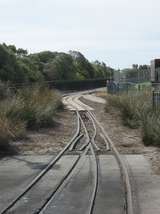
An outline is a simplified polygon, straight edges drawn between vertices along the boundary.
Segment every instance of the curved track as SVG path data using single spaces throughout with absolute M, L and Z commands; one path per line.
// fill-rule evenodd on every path
M 98 120 L 97 120 L 95 115 L 94 114 L 90 109 L 90 107 L 79 100 L 81 96 L 79 94 L 78 96 L 74 95 L 72 98 L 72 105 L 75 109 L 78 105 L 78 108 L 82 108 L 83 109 L 87 112 L 91 119 L 95 129 L 96 125 L 99 127 L 102 133 L 100 134 L 102 138 L 106 144 L 106 149 L 109 150 L 111 149 L 112 150 L 115 157 L 120 168 L 123 182 L 124 186 L 125 201 L 124 212 L 124 213 L 129 214 L 134 214 L 133 202 L 131 185 L 130 182 L 129 175 L 125 163 L 120 154 L 114 145 L 114 144 L 105 130 Z M 74 105 L 75 102 L 75 107 Z
M 85 157 L 87 157 L 87 155 L 89 152 L 92 157 L 92 163 L 94 168 L 95 176 L 94 174 L 93 190 L 90 199 L 89 203 L 88 208 L 87 214 L 92 214 L 94 206 L 94 204 L 96 196 L 98 185 L 98 165 L 96 155 L 94 150 L 93 147 L 92 143 L 95 142 L 92 140 L 91 142 L 91 139 L 84 122 L 80 114 L 78 112 L 78 117 L 79 117 L 82 124 L 83 124 L 83 128 L 85 129 L 86 138 L 89 139 L 89 144 L 86 144 L 85 150 L 83 151 L 81 155 L 80 160 Z M 53 192 L 53 193 L 49 199 L 43 206 L 36 214 L 41 214 L 47 212 L 48 206 L 52 203 L 53 203 L 56 192 L 58 192 L 58 187 L 57 190 Z M 70 182 L 71 179 L 74 175 L 71 174 L 71 172 L 69 172 L 68 182 Z M 74 150 L 76 145 L 75 143 L 73 148 L 72 144 L 71 146 L 71 150 Z M 75 166 L 74 168 L 75 172 L 77 170 Z M 65 180 L 62 180 L 64 181 L 61 183 L 62 185 Z M 93 131 L 96 132 L 96 130 Z M 93 134 L 96 135 L 96 133 Z M 85 140 L 84 142 L 86 143 Z M 52 211 L 54 212 L 53 209 Z
M 96 155 L 94 149 L 94 141 L 96 134 L 95 124 L 94 124 L 92 120 L 93 126 L 93 137 L 91 136 L 90 135 L 85 124 L 84 119 L 83 119 L 78 111 L 74 111 L 76 112 L 77 120 L 77 124 L 76 131 L 74 135 L 70 141 L 60 153 L 48 164 L 46 168 L 42 170 L 38 176 L 36 176 L 34 180 L 27 186 L 25 190 L 21 193 L 2 211 L 1 210 L 1 214 L 10 213 L 22 213 L 22 211 L 26 205 L 23 199 L 25 197 L 29 198 L 29 200 L 26 213 L 33 213 L 37 214 L 44 213 L 51 202 L 52 201 L 53 201 L 55 196 L 66 181 L 66 180 L 70 180 L 71 175 L 77 170 L 77 165 L 84 157 L 87 158 L 89 154 L 91 157 L 92 163 L 94 170 L 94 176 L 93 189 L 88 206 L 88 210 L 87 214 L 92 214 L 94 203 L 96 196 L 97 187 L 98 183 L 98 165 Z M 85 137 L 84 144 L 85 145 L 83 149 L 81 149 L 81 153 L 78 156 L 67 172 L 59 181 L 59 182 L 54 188 L 49 195 L 48 195 L 46 199 L 45 197 L 43 203 L 40 203 L 39 206 L 34 209 L 29 210 L 29 202 L 33 200 L 37 197 L 37 192 L 35 196 L 35 189 L 41 185 L 41 180 L 48 179 L 49 177 L 48 175 L 51 169 L 55 170 L 54 169 L 55 164 L 68 152 L 76 151 L 76 147 L 81 138 L 82 138 Z M 81 133 L 82 129 L 84 129 L 84 134 Z
M 56 206 L 51 206 L 64 194 L 65 195 L 68 190 L 66 187 L 69 183 L 70 187 L 76 183 L 76 175 L 80 170 L 83 165 L 83 162 L 87 162 L 88 159 L 90 159 L 90 164 L 92 168 L 92 180 L 90 183 L 91 185 L 90 194 L 86 192 L 84 196 L 80 196 L 85 198 L 87 193 L 89 196 L 86 207 L 85 214 L 93 214 L 95 205 L 99 182 L 99 172 L 98 155 L 97 155 L 100 150 L 99 146 L 96 143 L 96 139 L 98 128 L 100 131 L 100 135 L 103 139 L 107 152 L 111 149 L 116 158 L 118 164 L 120 168 L 123 180 L 124 188 L 124 193 L 125 203 L 124 214 L 133 214 L 132 196 L 131 187 L 128 174 L 127 169 L 121 157 L 113 143 L 106 132 L 102 126 L 98 121 L 92 111 L 92 108 L 81 102 L 79 99 L 81 96 L 72 95 L 67 97 L 67 96 L 63 98 L 64 104 L 67 105 L 70 110 L 75 111 L 77 123 L 76 126 L 75 133 L 70 141 L 58 155 L 54 158 L 26 188 L 26 189 L 17 196 L 5 209 L 1 211 L 1 214 L 12 213 L 42 214 L 43 213 L 62 213 L 55 210 L 58 210 Z M 78 152 L 72 164 L 67 169 L 61 178 L 59 179 L 57 184 L 50 189 L 48 194 L 43 198 L 41 195 L 42 200 L 39 202 L 37 197 L 40 197 L 37 192 L 41 187 L 45 179 L 46 184 L 52 178 L 52 174 L 56 174 L 55 165 L 68 154 L 72 154 L 72 152 Z M 37 203 L 35 207 L 30 208 L 30 202 L 34 201 L 36 197 Z M 63 213 L 69 213 L 71 212 L 66 210 L 70 208 L 71 204 L 63 210 Z M 24 201 L 24 197 L 29 198 L 27 206 Z M 28 210 L 24 212 L 26 205 Z M 63 202 L 58 205 L 62 206 Z M 76 213 L 76 209 L 75 209 L 73 213 Z M 68 194 L 72 194 L 72 190 L 71 192 Z M 75 203 L 72 200 L 71 203 Z M 51 170 L 53 171 L 51 174 Z
M 70 141 L 58 155 L 54 158 L 51 161 L 32 181 L 32 182 L 28 184 L 28 185 L 23 192 L 22 192 L 15 198 L 13 200 L 6 208 L 1 211 L 1 214 L 4 214 L 10 211 L 11 208 L 15 206 L 18 201 L 22 199 L 22 197 L 30 191 L 47 173 L 62 157 L 72 144 L 73 142 L 77 140 L 78 142 L 78 137 L 80 130 L 80 124 L 79 115 L 77 111 L 76 110 L 77 120 L 77 125 L 75 134 L 73 136 Z

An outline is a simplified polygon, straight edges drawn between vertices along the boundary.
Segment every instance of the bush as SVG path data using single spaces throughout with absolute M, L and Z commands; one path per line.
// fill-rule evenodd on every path
M 54 117 L 58 109 L 62 108 L 61 98 L 59 93 L 57 91 L 51 90 L 46 87 L 42 86 L 34 86 L 34 87 L 23 89 L 18 90 L 14 96 L 6 98 L 6 99 L 0 102 L 0 146 L 1 150 L 8 148 L 10 140 L 15 140 L 24 137 L 26 132 L 26 128 L 30 129 L 37 128 L 46 127 L 50 126 L 54 124 Z
M 146 116 L 142 122 L 143 122 L 143 140 L 145 145 L 151 145 L 149 144 L 156 146 L 160 146 L 160 117 L 159 112 L 160 114 L 159 110 L 158 112 L 150 112 L 150 114 L 146 115 Z
M 149 111 L 150 111 L 151 107 L 150 96 L 151 98 L 150 92 L 134 92 L 132 91 L 128 93 L 124 93 L 120 95 L 108 95 L 107 98 L 107 103 L 111 106 L 113 106 L 121 110 L 123 120 L 125 125 L 127 125 L 133 128 L 135 128 L 140 125 L 139 124 L 140 120 L 142 120 L 142 117 L 144 117 L 145 113 Z M 108 108 L 108 106 L 105 107 Z
M 57 110 L 59 108 L 62 106 L 60 96 L 58 93 L 45 87 L 38 86 L 34 86 L 31 88 L 29 88 L 18 90 L 16 95 L 14 99 L 15 99 L 15 108 L 12 108 L 12 109 L 9 113 L 11 117 L 15 117 L 21 119 L 22 121 L 26 121 L 27 128 L 31 129 L 33 128 L 37 128 L 46 127 L 54 124 L 54 117 Z
M 149 91 L 134 92 L 132 91 L 128 93 L 124 93 L 119 95 L 108 95 L 107 97 L 107 101 L 106 110 L 108 110 L 110 106 L 113 106 L 119 109 L 122 114 L 122 119 L 123 117 L 124 124 L 132 128 L 137 128 L 135 127 L 141 126 L 142 127 L 143 135 L 143 140 L 145 145 L 153 145 L 160 146 L 160 110 L 156 110 L 152 108 L 152 102 L 151 104 L 152 99 L 151 95 L 151 91 L 147 90 Z
M 5 99 L 10 96 L 11 96 L 12 92 L 11 94 L 11 91 L 7 85 L 7 84 L 4 83 L 0 81 L 0 100 Z
M 7 113 L 11 111 L 12 105 L 8 105 L 12 103 L 6 102 L 1 103 L 0 106 L 0 150 L 7 150 L 9 147 L 9 143 L 11 140 L 15 140 L 24 137 L 26 132 L 26 127 L 25 122 L 21 120 L 18 118 L 13 118 Z

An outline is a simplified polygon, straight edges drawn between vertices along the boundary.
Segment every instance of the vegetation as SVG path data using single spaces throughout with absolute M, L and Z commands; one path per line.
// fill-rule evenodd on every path
M 54 117 L 58 109 L 62 107 L 62 105 L 59 93 L 53 90 L 51 90 L 44 86 L 37 86 L 32 87 L 18 90 L 14 95 L 10 96 L 10 95 L 0 101 L 0 146 L 1 150 L 8 149 L 9 141 L 14 140 L 24 137 L 27 129 L 32 129 L 50 126 L 54 124 Z
M 30 54 L 24 49 L 15 47 L 14 45 L 8 45 L 4 44 L 0 44 L 0 149 L 7 149 L 10 141 L 25 137 L 27 129 L 35 129 L 54 125 L 54 117 L 58 109 L 62 107 L 60 95 L 57 91 L 51 90 L 46 86 L 44 86 L 46 82 L 51 82 L 50 87 L 53 81 L 57 80 L 60 88 L 66 88 L 65 82 L 68 82 L 71 87 L 80 86 L 82 79 L 86 81 L 85 85 L 101 84 L 104 78 L 113 75 L 113 69 L 108 67 L 103 63 L 97 61 L 93 63 L 89 62 L 80 52 L 74 51 L 67 53 L 46 51 Z M 94 81 L 94 79 L 98 78 L 99 82 Z
M 39 53 L 30 54 L 29 55 L 27 51 L 20 48 L 18 49 L 13 45 L 0 44 L 0 80 L 3 82 L 12 84 L 27 83 L 40 82 L 44 81 L 65 80 L 79 80 L 101 78 L 105 78 L 113 75 L 113 68 L 107 67 L 105 63 L 101 63 L 97 61 L 93 63 L 89 62 L 80 52 L 72 51 L 68 53 L 61 53 L 48 51 L 44 51 Z
M 135 127 L 141 126 L 142 127 L 143 135 L 143 140 L 145 145 L 151 145 L 160 146 L 160 109 L 156 109 L 152 108 L 152 105 L 151 90 L 147 90 L 145 91 L 129 91 L 128 93 L 124 93 L 119 95 L 107 95 L 107 103 L 106 108 L 107 112 L 109 110 L 109 106 L 114 106 L 114 107 L 119 109 L 122 114 L 122 119 L 123 117 L 124 124 L 132 128 L 137 128 Z

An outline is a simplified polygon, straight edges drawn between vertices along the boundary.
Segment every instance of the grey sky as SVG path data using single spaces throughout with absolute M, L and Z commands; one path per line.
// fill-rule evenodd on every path
M 14 44 L 19 47 L 25 48 L 32 52 L 44 50 L 61 51 L 77 50 L 82 52 L 89 60 L 97 60 L 104 61 L 111 66 L 118 68 L 128 67 L 134 63 L 143 64 L 148 64 L 153 57 L 160 57 L 160 30 L 159 26 L 160 14 L 160 0 L 0 0 L 0 43 L 5 42 L 8 44 Z

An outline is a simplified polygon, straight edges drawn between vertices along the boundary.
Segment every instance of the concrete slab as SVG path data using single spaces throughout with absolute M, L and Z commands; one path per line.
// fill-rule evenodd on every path
M 89 204 L 90 204 L 90 199 L 92 192 L 92 188 L 93 184 L 94 176 L 93 170 L 90 157 L 83 159 L 78 165 L 78 167 L 71 175 L 71 176 L 64 184 L 53 199 L 50 204 L 47 208 L 45 212 L 47 214 L 64 214 L 62 213 L 69 214 L 78 214 L 87 213 Z
M 94 172 L 93 167 L 93 161 L 92 163 L 89 156 L 82 166 L 81 170 L 78 170 L 78 173 L 74 173 L 71 180 L 68 180 L 67 184 L 62 188 L 54 199 L 50 204 L 45 212 L 47 214 L 53 214 L 51 213 L 57 214 L 61 213 L 62 214 L 82 214 L 88 213 L 88 209 L 90 205 L 90 200 L 93 189 Z M 120 177 L 120 171 L 118 167 L 114 157 L 109 155 L 107 156 L 103 156 L 99 157 L 99 181 L 98 192 L 93 213 L 101 213 L 120 214 L 124 213 L 124 209 L 123 189 Z
M 150 164 L 146 158 L 142 155 L 127 155 L 126 154 L 125 159 L 127 161 L 130 175 L 130 178 L 133 185 L 132 185 L 135 197 L 135 199 L 138 203 L 136 214 L 150 214 L 152 213 L 155 214 L 159 214 L 160 212 L 160 176 L 156 175 L 152 172 Z
M 95 203 L 94 212 L 92 213 L 97 214 L 101 214 L 99 213 L 106 214 L 124 214 L 124 196 L 123 191 L 124 191 L 119 168 L 116 161 L 114 157 L 110 155 L 101 155 L 99 158 L 99 183 L 97 195 Z
M 24 189 L 27 185 L 39 172 L 41 170 L 45 167 L 47 162 L 51 159 L 51 156 L 14 156 L 12 157 L 4 158 L 0 160 L 0 210 L 1 210 L 17 195 Z
M 12 200 L 14 196 L 18 195 L 25 187 L 39 172 L 39 171 L 45 167 L 52 157 L 50 156 L 17 156 L 9 158 L 4 158 L 0 160 L 0 211 Z M 125 155 L 124 158 L 128 165 L 129 173 L 133 189 L 135 200 L 136 210 L 135 214 L 160 214 L 160 176 L 154 174 L 148 161 L 143 155 Z M 65 191 L 61 191 L 56 196 L 56 200 L 52 203 L 48 209 L 47 213 L 58 213 L 73 214 L 86 213 L 89 201 L 89 196 L 91 193 L 94 176 L 93 175 L 93 169 L 91 165 L 89 157 L 88 160 L 80 164 L 78 172 L 74 173 L 72 177 L 63 188 Z M 98 191 L 93 214 L 100 213 L 119 214 L 123 213 L 123 206 L 124 202 L 123 193 L 123 186 L 119 179 L 120 175 L 118 167 L 113 156 L 111 155 L 101 155 L 99 158 L 99 184 Z M 12 213 L 32 213 L 31 210 L 35 210 L 39 204 L 43 202 L 44 196 L 47 197 L 54 188 L 56 184 L 65 173 L 74 161 L 77 156 L 66 156 L 62 162 L 57 163 L 55 169 L 50 171 L 47 178 L 42 181 L 32 192 L 23 198 L 26 204 L 21 201 L 13 211 Z M 32 202 L 29 206 L 28 204 L 32 199 Z
M 65 176 L 76 160 L 77 158 L 77 156 L 65 156 L 57 162 L 55 166 L 50 170 L 49 170 L 43 178 L 23 197 L 16 204 L 8 213 L 16 214 L 20 214 L 24 213 L 27 214 L 36 213 L 37 209 L 42 206 L 44 202 L 50 195 L 59 183 L 61 179 Z

